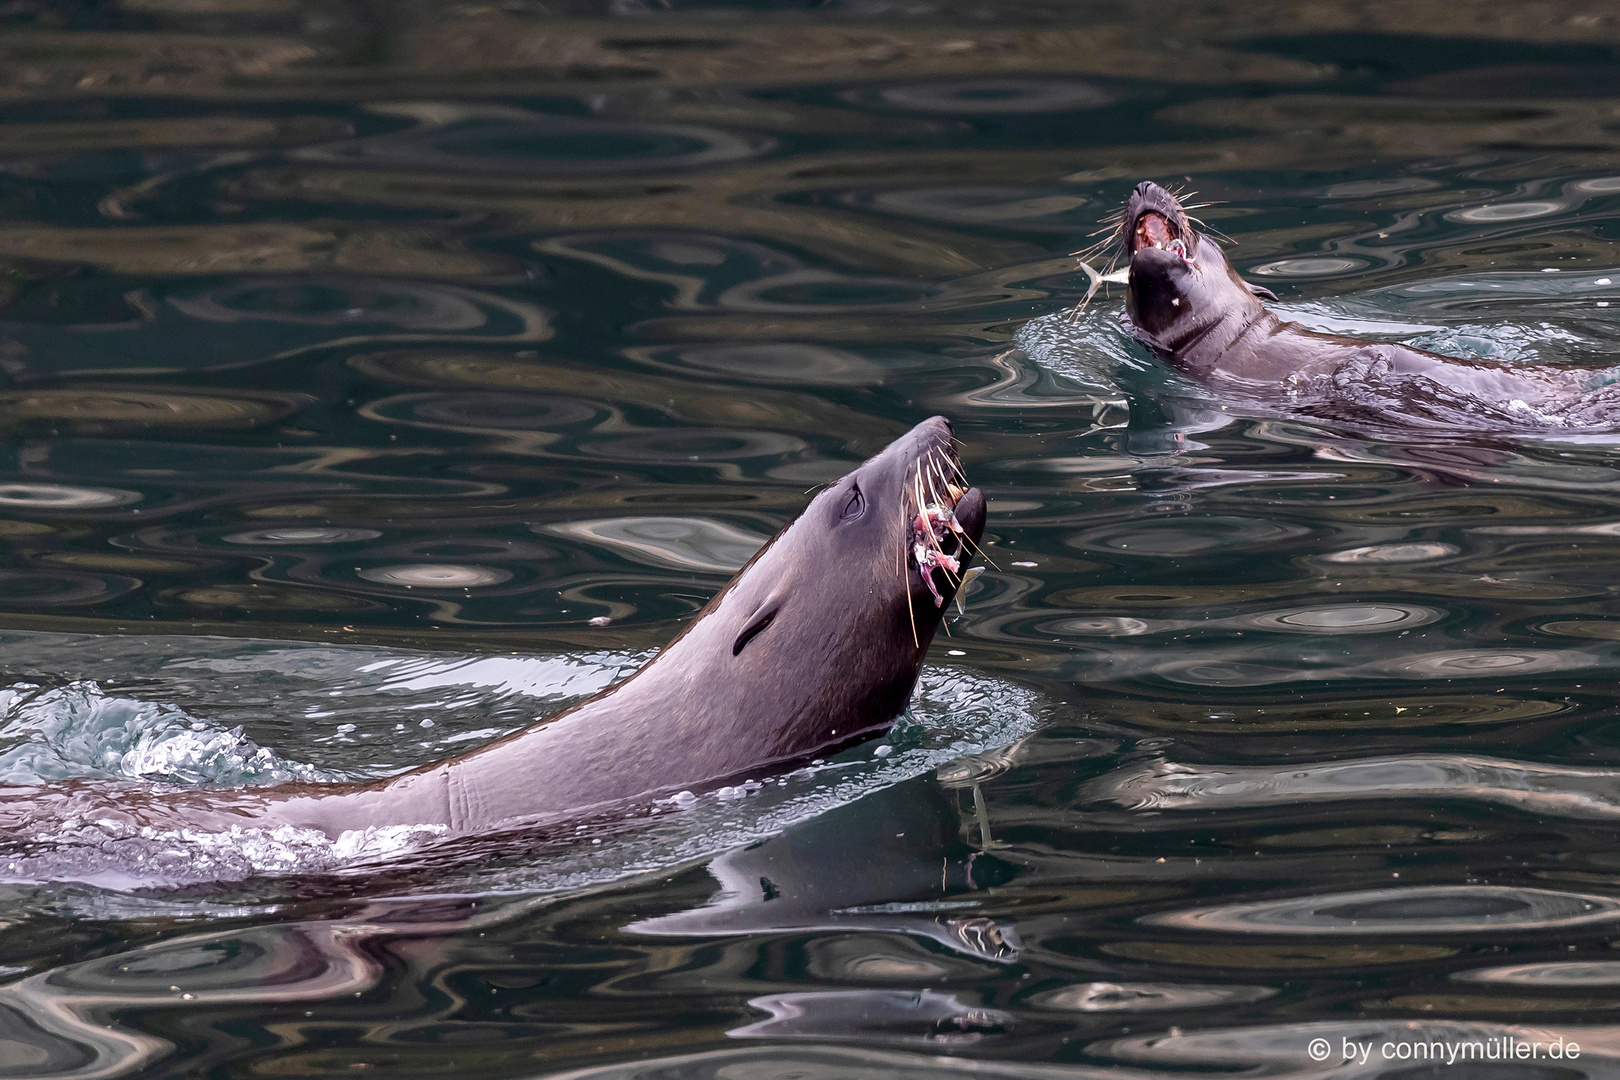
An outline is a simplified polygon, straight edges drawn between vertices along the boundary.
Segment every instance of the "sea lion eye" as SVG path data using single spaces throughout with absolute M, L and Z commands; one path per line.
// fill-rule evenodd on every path
M 858 518 L 864 513 L 865 505 L 864 498 L 857 484 L 852 481 L 850 491 L 840 512 L 840 519 L 846 521 Z

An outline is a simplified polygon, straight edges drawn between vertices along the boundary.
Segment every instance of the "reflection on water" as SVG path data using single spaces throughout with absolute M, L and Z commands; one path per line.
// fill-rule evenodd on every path
M 465 171 L 486 174 L 594 176 L 622 173 L 657 173 L 716 165 L 756 156 L 772 149 L 775 141 L 765 137 L 665 122 L 655 124 L 533 113 L 512 106 L 440 105 L 396 108 L 391 112 L 419 121 L 413 129 L 351 141 L 335 141 L 309 147 L 294 155 L 299 159 L 337 164 L 365 164 L 438 173 Z
M 1371 935 L 1411 933 L 1443 934 L 1565 927 L 1620 918 L 1620 902 L 1599 896 L 1491 886 L 1426 886 L 1245 904 L 1148 916 L 1142 921 L 1154 925 L 1233 932 L 1252 932 Z
M 952 995 L 931 991 L 864 990 L 782 994 L 752 999 L 748 1005 L 769 1013 L 771 1018 L 727 1031 L 731 1038 L 806 1038 L 833 1041 L 856 1038 L 864 1042 L 932 1043 L 955 1044 L 976 1042 L 985 1035 L 1000 1033 L 1013 1023 L 1010 1015 L 999 1010 L 968 1007 Z
M 1134 1012 L 1139 1011 L 1178 1010 L 1194 1007 L 1203 1008 L 1256 1001 L 1276 993 L 1273 988 L 1235 985 L 1227 986 L 1210 985 L 1094 982 L 1048 991 L 1030 1000 L 1032 1004 L 1049 1009 L 1089 1012 L 1104 1011 Z
M 669 517 L 639 516 L 635 517 L 573 522 L 548 527 L 548 531 L 588 541 L 619 552 L 631 560 L 695 571 L 729 575 L 740 569 L 766 541 L 767 537 L 747 533 L 718 521 Z
M 1399 757 L 1365 758 L 1326 763 L 1291 763 L 1279 766 L 1194 767 L 1159 761 L 1144 769 L 1122 769 L 1087 783 L 1081 790 L 1090 798 L 1114 802 L 1136 810 L 1191 809 L 1325 801 L 1374 797 L 1386 799 L 1436 797 L 1482 800 L 1538 814 L 1602 817 L 1620 814 L 1620 770 L 1552 766 L 1456 755 L 1411 755 Z
M 1516 366 L 1557 365 L 1590 403 L 1620 386 L 1620 144 L 1616 23 L 1602 4 L 1138 5 L 720 2 L 348 6 L 194 0 L 20 1 L 0 8 L 0 814 L 91 784 L 221 787 L 381 777 L 500 737 L 634 672 L 822 485 L 928 414 L 947 413 L 990 506 L 985 569 L 938 641 L 913 714 L 890 734 L 761 786 L 710 794 L 640 830 L 589 826 L 549 847 L 446 867 L 410 837 L 126 837 L 92 816 L 53 834 L 0 837 L 0 1075 L 861 1076 L 1153 1077 L 1173 1074 L 1602 1076 L 1614 1074 L 1620 727 L 1615 707 L 1620 485 L 1613 430 L 1585 420 L 1526 437 L 1522 421 L 1418 436 L 1244 408 L 1168 370 L 1121 331 L 1117 285 L 1075 310 L 1089 283 L 1070 256 L 1141 178 L 1182 186 L 1241 271 L 1279 292 L 1278 312 L 1307 326 Z M 1583 1048 L 1562 1061 L 1313 1060 L 1309 1042 L 1562 1038 Z

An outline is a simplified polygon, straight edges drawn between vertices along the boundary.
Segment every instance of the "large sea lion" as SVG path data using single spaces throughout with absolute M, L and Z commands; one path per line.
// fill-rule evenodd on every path
M 983 531 L 986 505 L 979 489 L 966 487 L 949 422 L 935 416 L 817 495 L 801 515 L 764 546 L 684 631 L 635 674 L 579 705 L 456 759 L 425 766 L 384 781 L 355 785 L 288 784 L 255 789 L 140 792 L 84 782 L 0 794 L 0 836 L 37 836 L 65 820 L 90 821 L 125 837 L 145 828 L 203 831 L 291 826 L 337 835 L 367 828 L 429 825 L 452 837 L 507 832 L 563 818 L 573 820 L 611 806 L 758 777 L 878 734 L 905 708 L 925 653 Z
M 1224 395 L 1289 412 L 1331 418 L 1439 426 L 1475 425 L 1545 428 L 1607 424 L 1620 417 L 1620 403 L 1606 385 L 1613 381 L 1589 371 L 1534 366 L 1508 367 L 1490 360 L 1449 357 L 1406 346 L 1316 332 L 1278 318 L 1261 301 L 1278 299 L 1270 290 L 1245 282 L 1232 268 L 1219 244 L 1200 232 L 1177 199 L 1156 183 L 1144 181 L 1129 195 L 1112 239 L 1129 266 L 1124 318 L 1131 333 L 1175 367 L 1218 388 Z

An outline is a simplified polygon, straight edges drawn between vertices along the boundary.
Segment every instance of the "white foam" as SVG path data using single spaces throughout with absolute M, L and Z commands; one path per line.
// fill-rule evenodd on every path
M 224 866 L 244 862 L 257 874 L 337 873 L 363 871 L 367 865 L 401 855 L 445 834 L 449 830 L 443 825 L 414 824 L 385 826 L 345 831 L 334 839 L 317 830 L 290 826 L 267 829 L 233 828 L 227 833 L 181 830 L 152 837 L 160 842 L 181 844 L 203 856 L 213 856 Z
M 57 881 L 78 881 L 118 890 L 211 881 L 236 881 L 254 877 L 320 874 L 348 875 L 374 872 L 378 864 L 404 855 L 448 831 L 443 825 L 395 825 L 347 831 L 332 839 L 318 830 L 287 825 L 264 829 L 234 826 L 224 831 L 135 828 L 113 819 L 85 823 L 71 820 L 29 836 L 25 853 L 0 858 L 0 880 L 8 884 L 36 884 Z
M 22 786 L 77 778 L 146 780 L 177 784 L 258 784 L 300 780 L 331 780 L 343 778 L 279 756 L 245 736 L 239 727 L 228 729 L 194 717 L 175 706 L 107 695 L 96 682 L 86 680 L 43 691 L 22 682 L 0 692 L 0 784 Z

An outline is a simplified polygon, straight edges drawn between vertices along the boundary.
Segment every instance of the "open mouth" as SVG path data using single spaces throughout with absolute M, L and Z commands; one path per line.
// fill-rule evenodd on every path
M 907 522 L 905 560 L 906 569 L 916 571 L 939 608 L 945 604 L 945 590 L 955 589 L 961 585 L 964 548 L 974 541 L 957 519 L 955 512 L 959 503 L 969 490 L 955 449 L 948 442 L 933 446 L 919 457 L 910 474 L 903 510 Z
M 1144 249 L 1151 248 L 1167 251 L 1177 255 L 1185 262 L 1190 262 L 1186 243 L 1177 233 L 1177 227 L 1169 218 L 1155 210 L 1144 210 L 1137 218 L 1130 240 L 1130 251 L 1132 255 Z

